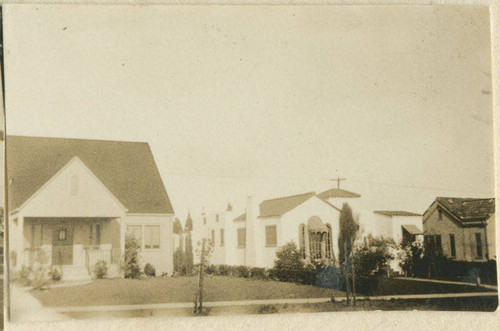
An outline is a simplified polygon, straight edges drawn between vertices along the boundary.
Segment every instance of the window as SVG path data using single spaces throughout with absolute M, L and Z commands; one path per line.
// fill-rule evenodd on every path
M 309 239 L 310 253 L 310 257 L 314 259 L 322 258 L 322 244 L 323 234 L 319 232 L 309 232 Z
M 142 227 L 139 225 L 128 225 L 127 228 L 127 234 L 129 234 L 135 237 L 138 242 L 140 248 L 141 246 L 142 248 Z
M 224 229 L 220 229 L 220 246 L 224 246 Z
M 101 225 L 97 223 L 92 223 L 90 226 L 90 246 L 93 247 L 98 247 L 100 246 L 101 236 Z
M 449 234 L 450 242 L 450 256 L 454 258 L 455 256 L 456 258 L 456 254 L 455 239 L 454 234 Z
M 277 232 L 276 225 L 272 225 L 270 226 L 266 226 L 265 229 L 265 236 L 266 242 L 265 246 L 268 247 L 276 247 L 277 245 Z
M 205 215 L 203 218 L 203 224 L 206 225 L 206 222 L 207 220 Z
M 431 255 L 438 255 L 442 254 L 442 250 L 441 235 L 428 235 L 424 237 L 424 245 L 426 252 L 427 252 Z
M 438 221 L 442 221 L 442 211 L 440 210 L 438 210 Z
M 437 235 L 435 236 L 436 238 L 436 251 L 438 255 L 439 253 L 439 256 L 442 252 L 442 248 L 441 235 Z
M 219 214 L 216 214 L 216 222 L 219 222 Z
M 326 235 L 326 246 L 325 257 L 329 259 L 332 258 L 332 229 L 330 224 L 326 224 L 326 226 L 328 229 L 328 233 L 324 235 Z
M 215 243 L 215 230 L 212 229 L 211 232 L 211 244 L 214 245 Z
M 476 245 L 476 258 L 482 258 L 483 254 L 482 253 L 482 246 L 481 233 L 475 233 Z
M 237 247 L 240 248 L 245 248 L 246 246 L 246 228 L 240 228 L 238 229 L 237 230 Z
M 67 230 L 64 228 L 63 228 L 59 230 L 58 235 L 58 240 L 61 241 L 65 241 L 67 238 Z
M 71 178 L 71 194 L 72 196 L 76 196 L 78 192 L 78 179 L 77 175 L 73 175 Z
M 144 248 L 148 249 L 155 248 L 160 248 L 160 226 L 158 225 L 147 225 L 146 227 L 145 225 L 144 242 Z

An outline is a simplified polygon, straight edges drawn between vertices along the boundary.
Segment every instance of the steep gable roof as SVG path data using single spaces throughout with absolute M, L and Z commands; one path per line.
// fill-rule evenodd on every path
M 174 213 L 172 206 L 164 186 L 148 143 L 78 139 L 13 136 L 7 136 L 6 143 L 8 154 L 7 158 L 9 191 L 9 210 L 14 210 L 22 205 L 28 199 L 74 157 L 78 157 L 126 208 L 131 213 Z
M 472 198 L 460 198 L 438 197 L 437 196 L 436 201 L 438 203 L 462 222 L 466 222 L 483 221 L 490 217 L 495 211 L 495 199 L 493 198 L 482 199 Z
M 263 201 L 260 205 L 260 213 L 259 217 L 265 217 L 280 216 L 293 209 L 299 205 L 306 201 L 315 195 L 315 191 L 307 193 L 291 196 L 284 197 L 273 199 Z
M 414 212 L 400 211 L 374 211 L 375 214 L 379 214 L 392 217 L 395 216 L 422 216 L 421 214 L 413 213 Z
M 358 198 L 362 196 L 358 194 L 348 191 L 341 189 L 330 189 L 318 194 L 318 197 L 322 199 L 335 198 Z

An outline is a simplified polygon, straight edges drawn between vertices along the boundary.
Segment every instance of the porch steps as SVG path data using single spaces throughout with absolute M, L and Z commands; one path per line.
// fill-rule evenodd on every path
M 62 269 L 62 279 L 65 280 L 87 280 L 91 279 L 91 275 L 89 275 L 87 268 L 83 266 L 63 266 Z

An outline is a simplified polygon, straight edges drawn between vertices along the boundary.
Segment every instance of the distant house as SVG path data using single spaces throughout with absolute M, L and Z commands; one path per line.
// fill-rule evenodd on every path
M 210 263 L 215 264 L 242 265 L 262 267 L 272 267 L 279 247 L 293 241 L 301 251 L 304 258 L 333 259 L 338 259 L 339 209 L 319 198 L 314 192 L 266 200 L 257 205 L 250 196 L 247 200 L 246 213 L 236 216 L 231 209 L 217 213 L 202 213 L 199 236 L 209 239 L 214 248 Z
M 171 274 L 173 269 L 172 259 L 173 255 L 172 227 L 174 212 L 148 143 L 75 139 L 7 136 L 8 161 L 9 219 L 9 240 L 11 267 L 16 270 L 39 263 L 45 254 L 49 265 L 61 267 L 63 279 L 83 279 L 91 277 L 93 265 L 101 259 L 108 263 L 110 276 L 119 276 L 119 264 L 124 255 L 126 232 L 136 236 L 141 248 L 140 256 L 143 263 L 151 263 L 159 274 L 166 272 Z
M 461 261 L 486 261 L 492 259 L 496 259 L 495 242 L 495 199 L 455 198 L 438 197 L 424 213 L 423 218 L 424 241 L 426 250 L 441 253 L 447 257 Z
M 393 239 L 398 244 L 404 241 L 409 242 L 413 242 L 420 238 L 423 234 L 422 215 L 420 214 L 404 211 L 389 211 L 374 211 L 375 217 L 373 221 L 375 223 L 373 236 L 388 239 Z

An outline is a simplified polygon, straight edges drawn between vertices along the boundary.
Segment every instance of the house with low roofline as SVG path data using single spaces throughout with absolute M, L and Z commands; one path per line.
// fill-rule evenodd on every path
M 217 213 L 202 213 L 201 230 L 201 236 L 210 240 L 214 249 L 210 262 L 214 264 L 241 265 L 269 268 L 273 266 L 278 248 L 293 240 L 301 251 L 304 258 L 325 259 L 338 259 L 338 242 L 340 209 L 321 199 L 313 192 L 308 193 L 266 200 L 258 204 L 254 202 L 252 197 L 247 198 L 245 214 L 235 215 L 232 209 Z
M 59 267 L 62 272 L 63 279 L 90 279 L 93 265 L 101 259 L 108 264 L 110 276 L 118 276 L 120 263 L 124 255 L 126 232 L 136 236 L 140 244 L 140 260 L 142 264 L 151 263 L 156 269 L 157 274 L 173 272 L 173 251 L 172 228 L 174 212 L 148 143 L 76 139 L 15 136 L 7 136 L 6 142 L 8 151 L 8 191 L 9 241 L 11 268 L 18 272 L 22 267 L 36 264 L 45 254 L 49 265 Z
M 492 259 L 496 259 L 495 204 L 495 198 L 478 199 L 476 198 L 460 198 L 438 197 L 425 212 L 423 217 L 424 242 L 426 250 L 441 253 L 445 256 L 459 261 L 478 262 L 484 262 Z
M 403 240 L 407 242 L 413 242 L 417 240 L 421 240 L 423 235 L 422 215 L 421 214 L 405 211 L 401 211 L 381 210 L 379 211 L 374 211 L 375 216 L 373 221 L 375 225 L 374 228 L 373 236 L 388 239 L 393 239 L 398 244 L 402 242 Z

